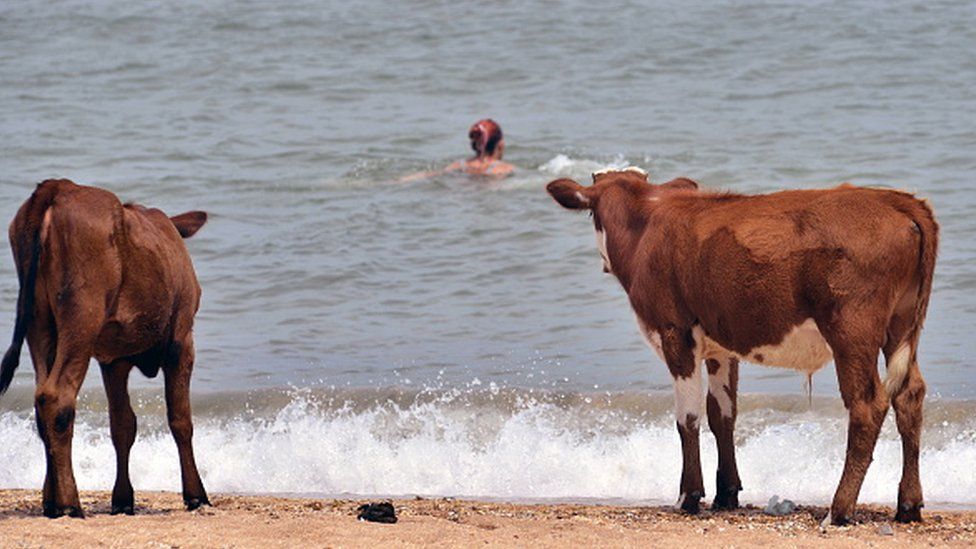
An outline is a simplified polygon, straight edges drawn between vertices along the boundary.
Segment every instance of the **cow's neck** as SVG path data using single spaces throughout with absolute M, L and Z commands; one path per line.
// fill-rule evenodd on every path
M 629 290 L 634 278 L 634 267 L 637 263 L 636 258 L 641 255 L 638 245 L 647 223 L 646 218 L 637 212 L 624 210 L 624 213 L 618 210 L 617 214 L 601 216 L 603 232 L 597 231 L 597 244 L 610 270 L 618 279 L 625 290 Z

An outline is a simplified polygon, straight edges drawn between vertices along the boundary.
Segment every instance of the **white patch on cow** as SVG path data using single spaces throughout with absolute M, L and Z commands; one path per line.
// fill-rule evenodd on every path
M 893 397 L 895 393 L 899 391 L 903 385 L 907 374 L 911 357 L 911 346 L 906 342 L 899 346 L 886 365 L 887 370 L 884 385 L 889 399 Z
M 607 236 L 605 231 L 596 230 L 596 239 L 597 247 L 603 262 L 603 267 L 606 272 L 612 272 L 611 264 L 608 256 L 607 247 Z
M 662 343 L 660 334 L 652 330 L 635 314 L 635 318 L 640 332 L 648 346 L 658 355 L 662 362 L 666 362 L 664 357 Z
M 704 395 L 702 390 L 701 369 L 701 363 L 696 361 L 694 370 L 689 377 L 674 377 L 673 382 L 675 391 L 676 411 L 676 416 L 678 423 L 692 430 L 697 430 L 699 426 L 699 419 L 702 415 Z M 689 415 L 694 418 L 689 424 L 688 420 Z
M 683 493 L 681 493 L 675 505 L 676 510 L 677 509 L 681 509 L 682 506 L 687 496 L 687 494 Z
M 710 342 L 700 325 L 695 325 L 692 330 L 692 334 L 695 345 L 693 349 L 695 356 L 695 362 L 700 366 L 701 362 L 707 358 L 712 358 L 706 355 L 707 350 L 708 351 Z
M 713 374 L 709 371 L 708 380 L 708 389 L 709 393 L 717 402 L 722 416 L 726 418 L 732 418 L 732 407 L 733 403 L 728 391 L 730 386 L 731 358 L 727 356 L 723 359 L 716 359 L 719 364 L 718 370 Z
M 687 428 L 698 430 L 700 424 L 699 420 L 702 415 L 704 400 L 701 375 L 702 365 L 701 350 L 703 346 L 697 338 L 694 353 L 694 368 L 691 375 L 687 377 L 673 377 L 673 383 L 675 394 L 675 413 L 677 422 Z M 657 354 L 662 361 L 666 362 L 660 334 L 650 329 L 640 317 L 635 314 L 635 318 L 639 329 L 645 341 Z M 694 417 L 691 423 L 687 423 L 689 415 Z
M 579 191 L 576 191 L 575 194 L 576 198 L 580 201 L 580 203 L 584 205 L 588 205 L 589 203 L 589 199 Z
M 811 374 L 818 370 L 833 359 L 832 349 L 823 337 L 813 319 L 809 318 L 800 324 L 793 327 L 778 344 L 759 346 L 743 354 L 739 354 L 724 348 L 704 333 L 704 358 L 720 359 L 726 356 L 731 355 L 746 361 L 763 365 L 788 368 Z

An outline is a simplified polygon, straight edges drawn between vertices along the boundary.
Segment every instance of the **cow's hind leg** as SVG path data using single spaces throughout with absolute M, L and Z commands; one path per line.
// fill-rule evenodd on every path
M 662 350 L 673 379 L 676 403 L 676 423 L 682 445 L 683 463 L 680 485 L 680 494 L 677 506 L 687 513 L 698 513 L 700 500 L 705 496 L 700 460 L 700 417 L 704 398 L 701 375 L 701 365 L 694 347 L 691 334 L 674 330 L 662 334 Z
M 713 510 L 738 508 L 738 492 L 742 489 L 735 457 L 734 432 L 737 413 L 737 404 L 738 360 L 730 356 L 718 360 L 714 359 L 707 360 L 708 378 L 707 412 L 709 426 L 715 437 L 718 451 L 718 468 L 716 478 L 716 494 L 712 506 Z
M 182 342 L 173 342 L 164 370 L 167 413 L 170 428 L 178 449 L 181 469 L 183 499 L 188 510 L 193 510 L 205 504 L 210 504 L 195 463 L 192 442 L 193 429 L 189 393 L 190 379 L 194 361 L 194 349 L 191 336 L 187 336 Z
M 112 495 L 112 503 L 111 514 L 134 514 L 134 495 L 129 475 L 129 454 L 135 439 L 137 426 L 136 417 L 132 409 L 128 393 L 127 384 L 132 365 L 126 361 L 117 361 L 110 364 L 101 364 L 101 371 L 108 401 L 112 442 L 115 448 L 117 473 Z
M 35 370 L 35 386 L 40 387 L 49 374 L 54 363 L 57 346 L 57 336 L 53 328 L 53 322 L 50 311 L 42 297 L 38 302 L 34 320 L 28 328 L 27 340 Z M 55 516 L 55 503 L 54 484 L 55 474 L 54 465 L 50 452 L 45 451 L 46 468 L 43 489 L 42 503 L 45 515 L 50 516 Z M 47 441 L 41 437 L 46 449 Z
M 913 351 L 905 343 L 904 346 L 889 353 L 889 348 L 885 349 L 886 361 L 889 369 L 905 366 L 896 363 L 901 360 L 908 362 L 907 371 L 900 387 L 892 388 L 892 404 L 895 411 L 897 426 L 902 441 L 903 457 L 903 471 L 899 487 L 896 520 L 900 522 L 921 522 L 921 509 L 924 505 L 919 474 L 919 455 L 923 405 L 926 387 Z
M 50 373 L 38 387 L 35 393 L 35 412 L 39 434 L 44 444 L 48 463 L 44 494 L 44 515 L 53 518 L 65 515 L 75 517 L 84 517 L 81 507 L 72 467 L 72 441 L 78 391 L 86 374 L 89 360 L 88 346 L 78 345 L 73 342 L 64 344 L 65 337 L 59 343 L 58 358 Z
M 846 458 L 842 476 L 832 503 L 829 518 L 833 524 L 842 525 L 850 522 L 865 475 L 870 464 L 876 443 L 888 406 L 888 401 L 876 367 L 881 344 L 875 346 L 862 344 L 857 347 L 850 345 L 833 345 L 837 374 L 843 400 L 849 414 Z

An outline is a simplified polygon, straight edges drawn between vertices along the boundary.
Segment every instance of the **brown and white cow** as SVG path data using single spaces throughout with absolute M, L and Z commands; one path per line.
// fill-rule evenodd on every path
M 128 376 L 134 365 L 150 378 L 163 371 L 169 424 L 179 451 L 184 502 L 190 510 L 209 502 L 194 461 L 189 386 L 194 357 L 192 326 L 201 293 L 183 238 L 191 237 L 207 220 L 205 212 L 190 212 L 170 218 L 158 210 L 120 202 L 114 194 L 94 187 L 80 186 L 66 180 L 49 180 L 41 183 L 12 220 L 9 234 L 20 284 L 14 339 L 0 366 L 0 395 L 8 388 L 16 369 L 25 335 L 35 368 L 35 414 L 39 433 L 45 447 L 47 464 L 43 493 L 43 509 L 45 516 L 83 516 L 72 469 L 71 447 L 77 395 L 92 356 L 99 362 L 108 399 L 111 434 L 117 457 L 117 474 L 112 497 L 112 513 L 133 514 L 134 496 L 128 473 L 129 452 L 136 435 L 136 422 L 127 391 Z
M 718 445 L 717 491 L 712 509 L 736 508 L 741 485 L 737 470 L 733 438 L 739 360 L 794 369 L 810 374 L 833 360 L 849 418 L 846 463 L 827 519 L 838 525 L 849 521 L 891 399 L 904 451 L 896 520 L 920 521 L 923 502 L 918 470 L 919 442 L 925 385 L 915 356 L 930 293 L 937 249 L 938 227 L 927 204 L 907 193 L 842 185 L 833 189 L 787 191 L 755 196 L 699 191 L 697 183 L 684 178 L 652 185 L 644 172 L 636 168 L 594 174 L 591 187 L 564 178 L 549 183 L 546 190 L 565 208 L 591 211 L 604 271 L 615 275 L 628 295 L 641 333 L 667 364 L 675 385 L 677 425 L 684 452 L 679 507 L 695 514 L 704 495 L 699 452 L 699 420 L 703 404 L 701 364 L 708 369 L 707 418 Z M 878 351 L 885 355 L 887 374 L 883 383 L 878 373 Z

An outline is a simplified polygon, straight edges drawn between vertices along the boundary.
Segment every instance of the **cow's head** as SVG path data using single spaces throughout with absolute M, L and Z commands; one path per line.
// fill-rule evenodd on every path
M 638 167 L 629 167 L 621 170 L 605 170 L 592 174 L 593 184 L 585 187 L 570 179 L 560 179 L 550 182 L 547 186 L 547 191 L 563 207 L 574 210 L 589 210 L 593 220 L 597 244 L 603 263 L 603 272 L 612 273 L 612 267 L 607 243 L 608 239 L 605 221 L 615 221 L 614 225 L 622 227 L 626 230 L 637 232 L 642 231 L 646 221 L 643 204 L 657 201 L 666 194 L 678 191 L 696 191 L 699 187 L 694 181 L 684 178 L 676 179 L 663 184 L 653 184 L 648 181 L 647 173 Z

